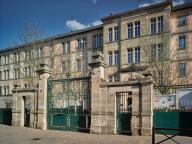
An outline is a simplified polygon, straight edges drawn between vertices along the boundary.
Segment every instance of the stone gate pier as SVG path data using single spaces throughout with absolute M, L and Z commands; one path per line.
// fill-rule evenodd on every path
M 37 88 L 21 88 L 17 85 L 16 84 L 13 90 L 13 101 L 12 120 L 12 125 L 14 126 L 23 127 L 23 126 L 36 128 L 43 129 L 47 129 L 47 81 L 51 73 L 47 65 L 43 64 L 41 64 L 39 69 L 36 71 L 39 77 L 38 79 Z
M 150 75 L 137 80 L 124 81 L 114 82 L 107 82 L 105 77 L 105 69 L 107 65 L 103 63 L 99 55 L 94 57 L 95 59 L 90 65 L 92 68 L 92 75 L 91 79 L 92 83 L 91 88 L 91 103 L 92 101 L 91 108 L 91 133 L 102 134 L 115 134 L 119 133 L 124 132 L 124 126 L 128 129 L 129 121 L 130 123 L 130 131 L 132 135 L 152 135 L 152 130 L 153 118 L 152 120 L 153 112 L 152 106 L 153 100 L 152 94 L 153 92 L 153 83 Z M 119 98 L 119 94 L 127 94 L 127 98 L 126 96 L 124 101 L 123 98 Z M 128 112 L 128 116 L 130 119 L 123 117 L 124 111 Z M 119 118 L 118 111 L 122 112 Z M 128 98 L 131 99 L 129 103 Z M 121 108 L 125 106 L 125 109 Z

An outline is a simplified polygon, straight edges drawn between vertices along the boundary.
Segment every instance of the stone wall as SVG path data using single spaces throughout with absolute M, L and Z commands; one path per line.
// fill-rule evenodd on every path
M 150 77 L 148 78 L 144 78 L 140 80 L 125 81 L 120 82 L 110 83 L 105 82 L 104 77 L 102 77 L 106 66 L 101 62 L 100 63 L 96 63 L 93 67 L 92 80 L 91 99 L 92 103 L 91 122 L 91 133 L 106 134 L 115 134 L 117 133 L 116 126 L 116 96 L 117 92 L 131 92 L 132 94 L 132 114 L 131 127 L 132 135 L 151 135 L 152 129 L 152 101 L 153 85 Z

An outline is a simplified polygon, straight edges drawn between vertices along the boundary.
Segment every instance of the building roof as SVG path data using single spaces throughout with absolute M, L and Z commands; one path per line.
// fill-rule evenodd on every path
M 103 17 L 101 20 L 104 21 L 114 18 L 122 16 L 126 14 L 132 14 L 133 12 L 133 14 L 137 12 L 139 12 L 145 10 L 152 9 L 153 8 L 157 8 L 161 6 L 167 5 L 171 4 L 170 5 L 172 4 L 171 0 L 168 0 L 158 3 L 153 4 L 146 6 L 134 9 L 124 12 L 123 12 L 116 14 Z
M 173 7 L 172 11 L 176 11 L 188 8 L 192 8 L 192 2 L 188 3 L 187 3 L 179 5 Z
M 38 41 L 39 43 L 46 42 L 59 39 L 72 36 L 83 33 L 89 32 L 95 30 L 104 28 L 103 27 L 102 23 L 101 25 L 94 26 L 79 30 L 73 31 L 66 33 L 60 34 L 46 38 L 42 39 Z M 29 45 L 32 43 L 27 43 L 29 44 L 24 44 L 15 46 L 2 49 L 0 49 L 0 53 L 16 49 L 24 47 Z

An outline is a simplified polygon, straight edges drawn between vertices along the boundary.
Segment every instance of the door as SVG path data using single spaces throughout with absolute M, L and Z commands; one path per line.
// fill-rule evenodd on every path
M 30 123 L 30 105 L 28 99 L 25 97 L 23 97 L 24 103 L 24 125 L 25 127 L 29 127 Z
M 117 133 L 120 134 L 131 134 L 131 124 L 132 108 L 132 101 L 131 92 L 118 92 L 120 93 L 116 93 L 116 125 Z

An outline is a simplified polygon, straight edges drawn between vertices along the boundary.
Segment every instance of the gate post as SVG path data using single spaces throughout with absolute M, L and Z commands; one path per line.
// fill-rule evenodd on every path
M 37 128 L 45 130 L 47 129 L 47 83 L 48 79 L 52 73 L 50 69 L 49 69 L 47 64 L 40 64 L 40 68 L 35 72 L 38 74 L 39 78 L 38 86 L 39 86 L 37 97 L 38 102 L 37 107 L 37 119 L 36 124 Z
M 102 116 L 101 103 L 102 105 L 101 96 L 101 89 L 100 85 L 101 83 L 104 79 L 104 73 L 106 65 L 104 64 L 102 60 L 102 56 L 101 53 L 97 52 L 95 52 L 92 57 L 92 63 L 89 63 L 89 65 L 92 69 L 91 78 L 91 123 L 90 132 L 93 133 L 101 134 L 102 133 L 106 133 L 104 132 L 105 127 L 105 123 L 103 120 Z

